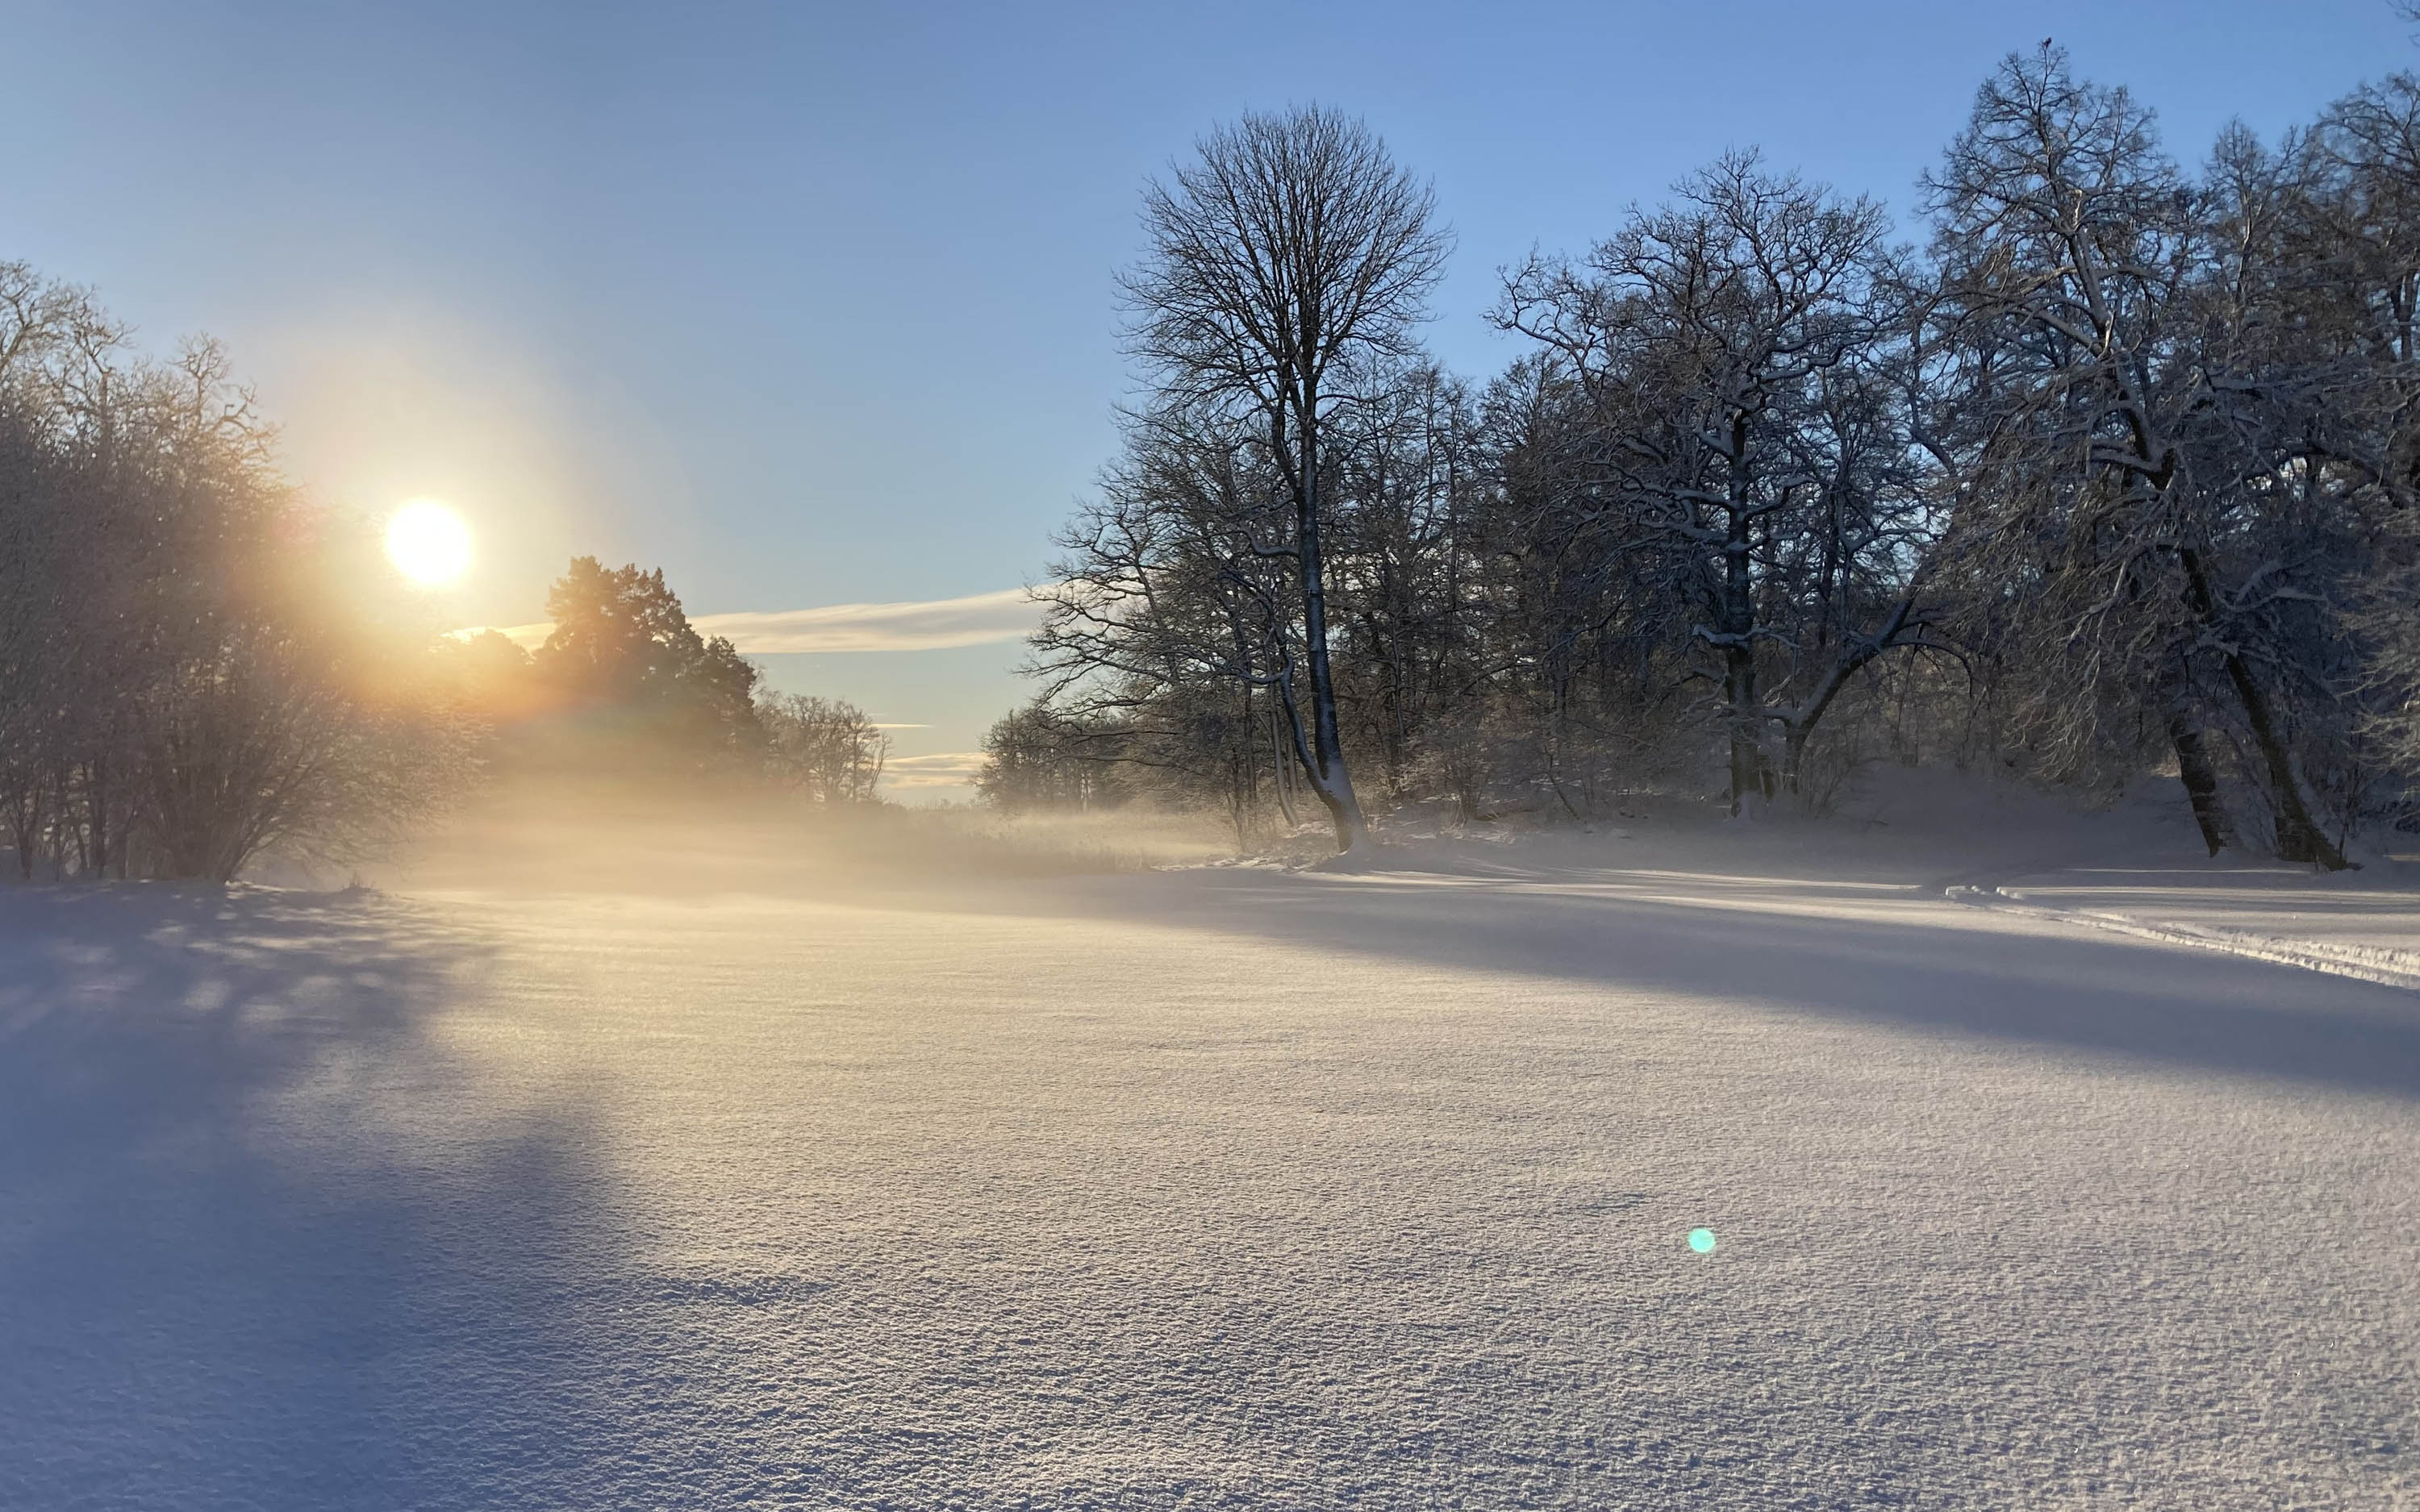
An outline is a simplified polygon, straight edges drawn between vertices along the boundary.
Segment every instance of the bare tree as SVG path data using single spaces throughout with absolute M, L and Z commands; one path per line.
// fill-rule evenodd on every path
M 1275 115 L 1252 115 L 1202 139 L 1194 157 L 1147 190 L 1143 219 L 1150 250 L 1122 282 L 1133 316 L 1129 347 L 1155 373 L 1158 409 L 1247 417 L 1293 508 L 1285 534 L 1251 544 L 1254 553 L 1289 570 L 1301 627 L 1299 666 L 1286 640 L 1270 679 L 1293 717 L 1295 758 L 1332 822 L 1341 852 L 1364 844 L 1368 827 L 1344 759 L 1331 658 L 1326 534 L 1330 520 L 1326 431 L 1339 408 L 1352 401 L 1356 368 L 1412 352 L 1412 332 L 1449 250 L 1449 236 L 1433 224 L 1433 194 L 1390 159 L 1382 143 L 1360 123 L 1313 105 Z
M 764 729 L 768 774 L 816 802 L 827 806 L 874 802 L 891 747 L 890 739 L 863 712 L 845 701 L 806 695 L 759 694 L 756 702 L 757 717 Z
M 231 877 L 265 846 L 330 858 L 377 845 L 429 803 L 464 753 L 457 722 L 407 672 L 414 651 L 373 637 L 322 551 L 342 531 L 277 475 L 264 425 L 214 343 L 193 341 L 171 363 L 141 360 L 86 295 L 0 265 L 0 804 L 22 874 Z
M 1544 344 L 1585 413 L 1565 428 L 1562 479 L 1599 549 L 1652 557 L 1717 687 L 1734 814 L 1770 782 L 1766 731 L 1780 725 L 1792 776 L 1808 736 L 1851 677 L 1885 650 L 1913 641 L 1923 625 L 1912 596 L 1910 551 L 1925 511 L 1906 465 L 1909 448 L 1889 371 L 1903 326 L 1886 259 L 1881 209 L 1764 170 L 1755 153 L 1734 153 L 1677 187 L 1675 204 L 1640 212 L 1578 266 L 1537 258 L 1510 276 L 1497 320 Z
M 1938 309 L 1965 349 L 1960 399 L 1972 448 L 1958 537 L 1979 583 L 1997 582 L 2024 642 L 2044 743 L 2080 750 L 2106 728 L 2141 727 L 2146 691 L 2159 710 L 2211 849 L 2228 838 L 2195 714 L 2208 701 L 2191 673 L 2196 659 L 2214 661 L 2249 739 L 2281 856 L 2339 868 L 2345 860 L 2310 812 L 2283 706 L 2263 673 L 2276 665 L 2252 632 L 2282 564 L 2245 549 L 2245 511 L 2270 497 L 2283 456 L 2242 444 L 2256 409 L 2273 407 L 2279 374 L 2251 374 L 2226 334 L 2242 323 L 2206 318 L 2214 251 L 2205 198 L 2159 150 L 2149 114 L 2124 92 L 2073 80 L 2061 52 L 2046 48 L 2033 56 L 2011 56 L 1979 92 L 1972 119 L 1927 181 L 1944 297 Z M 2231 551 L 2245 563 L 2242 581 L 2221 575 Z
M 982 800 L 1005 813 L 1052 810 L 1087 810 L 1115 807 L 1127 797 L 1119 775 L 1125 731 L 1054 708 L 1046 701 L 1038 700 L 996 720 L 981 741 L 985 761 L 972 781 Z
M 1292 503 L 1248 422 L 1196 409 L 1127 417 L 1127 454 L 1103 475 L 1099 494 L 1056 539 L 1064 553 L 1045 590 L 1034 669 L 1047 677 L 1042 702 L 1001 729 L 1027 749 L 1045 734 L 1051 760 L 1032 768 L 1070 774 L 1117 762 L 1149 777 L 1131 785 L 1183 805 L 1214 797 L 1245 833 L 1261 793 L 1264 759 L 1274 756 L 1276 794 L 1286 804 L 1284 772 L 1304 746 L 1300 705 L 1292 699 L 1288 670 L 1301 663 L 1299 601 L 1282 560 L 1256 548 L 1290 527 Z M 1271 743 L 1264 729 L 1272 722 L 1292 737 Z
M 2360 381 L 2332 385 L 2322 424 L 2307 427 L 2320 453 L 2298 480 L 2306 486 L 2366 494 L 2376 528 L 2361 544 L 2366 550 L 2344 566 L 2356 596 L 2351 621 L 2363 642 L 2361 733 L 2370 738 L 2390 778 L 2388 796 L 2408 824 L 2420 790 L 2420 522 L 2414 522 L 2420 497 L 2420 77 L 2401 72 L 2337 101 L 2280 154 L 2284 188 L 2282 269 L 2287 319 L 2269 322 L 2314 342 Z
M 1420 795 L 1423 785 L 1442 780 L 1469 814 L 1478 805 L 1465 722 L 1474 711 L 1476 569 L 1466 528 L 1485 480 L 1475 405 L 1465 386 L 1430 363 L 1391 365 L 1371 372 L 1366 399 L 1346 409 L 1332 431 L 1342 509 L 1328 554 L 1342 606 L 1331 621 L 1339 628 L 1340 690 L 1348 748 L 1375 758 L 1385 798 L 1397 804 Z

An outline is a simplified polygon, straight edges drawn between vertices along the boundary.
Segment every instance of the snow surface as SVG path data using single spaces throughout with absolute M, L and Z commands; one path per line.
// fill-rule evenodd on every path
M 434 861 L 385 893 L 123 887 L 0 891 L 0 1505 L 15 1508 L 1900 1506 L 2411 1507 L 2420 1485 L 2420 994 L 1951 901 L 1948 887 L 2009 884 L 2056 909 L 2085 901 L 2276 933 L 2253 884 L 2039 877 L 2133 823 L 2012 806 L 1953 841 L 1872 810 L 1821 825 L 1642 819 L 1624 833 L 1412 845 L 1367 875 L 1219 867 L 1111 877 L 917 876 L 861 868 L 582 866 L 495 887 Z M 2397 940 L 2385 862 L 2348 887 L 2281 881 L 2319 939 Z

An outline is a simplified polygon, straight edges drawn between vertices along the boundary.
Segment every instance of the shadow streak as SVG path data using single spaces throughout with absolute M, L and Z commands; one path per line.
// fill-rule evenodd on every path
M 1766 1011 L 1835 1018 L 2420 1101 L 2420 995 L 2347 979 L 2082 930 L 2048 936 L 1963 922 L 1954 903 L 1924 900 L 1916 887 L 1776 883 L 1668 873 L 1557 871 L 1533 876 L 1295 876 L 1214 871 L 1170 876 L 1191 894 L 1176 908 L 1153 887 L 1032 891 L 1025 907 L 1121 916 L 1447 968 L 1472 969 L 1749 1004 Z M 1907 911 L 1905 922 L 1841 916 L 1880 903 Z

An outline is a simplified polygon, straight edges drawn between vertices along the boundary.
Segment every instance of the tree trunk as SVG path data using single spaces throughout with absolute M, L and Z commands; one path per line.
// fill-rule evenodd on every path
M 21 880 L 30 884 L 34 879 L 37 843 L 41 828 L 42 805 L 39 776 L 26 778 L 23 790 L 12 797 L 9 807 L 9 817 Z
M 92 844 L 91 870 L 94 880 L 106 880 L 111 854 L 110 843 L 113 838 L 110 823 L 111 796 L 108 780 L 108 770 L 105 759 L 95 758 L 87 771 Z
M 2266 766 L 2272 795 L 2277 850 L 2281 859 L 2317 865 L 2328 871 L 2348 870 L 2350 863 L 2314 821 L 2303 798 L 2287 747 L 2277 730 L 2265 692 L 2259 688 L 2243 658 L 2230 652 L 2223 658 L 2229 679 L 2244 708 L 2253 737 Z
M 2164 702 L 2166 725 L 2195 822 L 2211 856 L 2235 841 L 2231 822 L 2221 798 L 2216 772 L 2211 760 L 2201 730 L 2192 717 L 2190 707 L 2181 688 L 2171 686 Z
M 1756 695 L 1752 650 L 1742 646 L 1726 647 L 1726 697 L 1730 728 L 1730 812 L 1733 817 L 1742 814 L 1750 790 L 1761 793 L 1761 752 L 1750 722 Z
M 1802 796 L 1803 758 L 1813 730 L 1812 723 L 1793 721 L 1785 727 L 1785 747 L 1781 783 L 1783 793 L 1794 801 Z
M 1783 790 L 1794 799 L 1801 794 L 1804 753 L 1813 732 L 1836 698 L 1863 668 L 1898 643 L 1897 638 L 1905 631 L 1916 602 L 1913 596 L 1900 599 L 1878 632 L 1838 655 L 1821 685 L 1795 712 L 1786 714 L 1783 719 L 1786 742 Z
M 2348 870 L 2350 864 L 2312 818 L 2302 794 L 2289 751 L 2277 724 L 2269 700 L 2242 655 L 2228 648 L 2221 658 L 2265 766 L 2274 822 L 2276 848 L 2282 859 L 2318 865 L 2328 871 Z M 2197 551 L 2188 548 L 2179 553 L 2186 573 L 2191 606 L 2205 625 L 2216 627 L 2215 601 Z
M 1304 599 L 1306 648 L 1312 706 L 1312 786 L 1334 825 L 1339 853 L 1350 853 L 1368 841 L 1368 829 L 1343 758 L 1328 644 L 1317 489 L 1319 462 L 1315 414 L 1307 409 L 1301 418 L 1300 471 L 1297 481 L 1297 564 Z
M 1447 776 L 1455 796 L 1458 820 L 1466 824 L 1482 821 L 1477 786 L 1478 779 L 1475 764 L 1465 757 L 1457 756 L 1447 763 Z
M 1289 830 L 1298 825 L 1299 820 L 1292 798 L 1290 767 L 1292 764 L 1280 732 L 1281 715 L 1274 707 L 1269 714 L 1270 732 L 1273 760 L 1273 785 L 1278 802 Z
M 1751 563 L 1751 520 L 1750 476 L 1747 460 L 1748 418 L 1742 412 L 1731 419 L 1723 594 L 1718 618 L 1725 663 L 1725 696 L 1730 732 L 1730 815 L 1742 815 L 1751 788 L 1763 795 L 1768 781 L 1761 741 L 1762 711 L 1757 691 L 1754 632 L 1756 621 Z
M 1749 524 L 1742 469 L 1735 464 L 1730 521 L 1725 545 L 1725 582 L 1720 620 L 1725 665 L 1725 696 L 1730 732 L 1730 815 L 1741 816 L 1751 790 L 1763 790 L 1763 759 L 1757 723 L 1761 713 L 1756 685 L 1753 588 L 1749 560 Z M 1734 455 L 1744 455 L 1745 442 L 1744 423 L 1733 426 Z

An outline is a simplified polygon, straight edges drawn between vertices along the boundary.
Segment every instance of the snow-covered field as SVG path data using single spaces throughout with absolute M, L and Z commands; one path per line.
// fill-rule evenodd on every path
M 442 865 L 350 895 L 134 887 L 0 891 L 0 1506 L 35 1508 L 1140 1507 L 2420 1506 L 2420 993 L 1948 897 L 1954 886 L 2200 925 L 2385 948 L 2420 934 L 2420 901 L 2383 861 L 2350 884 L 2255 883 L 2168 856 L 2174 814 L 2004 822 L 1960 839 L 1854 813 L 1825 825 L 1642 823 L 1624 834 L 1414 845 L 1369 875 L 1231 868 L 1062 878 L 596 864 L 495 887 Z M 2129 873 L 2063 872 L 2103 840 L 2134 858 Z

